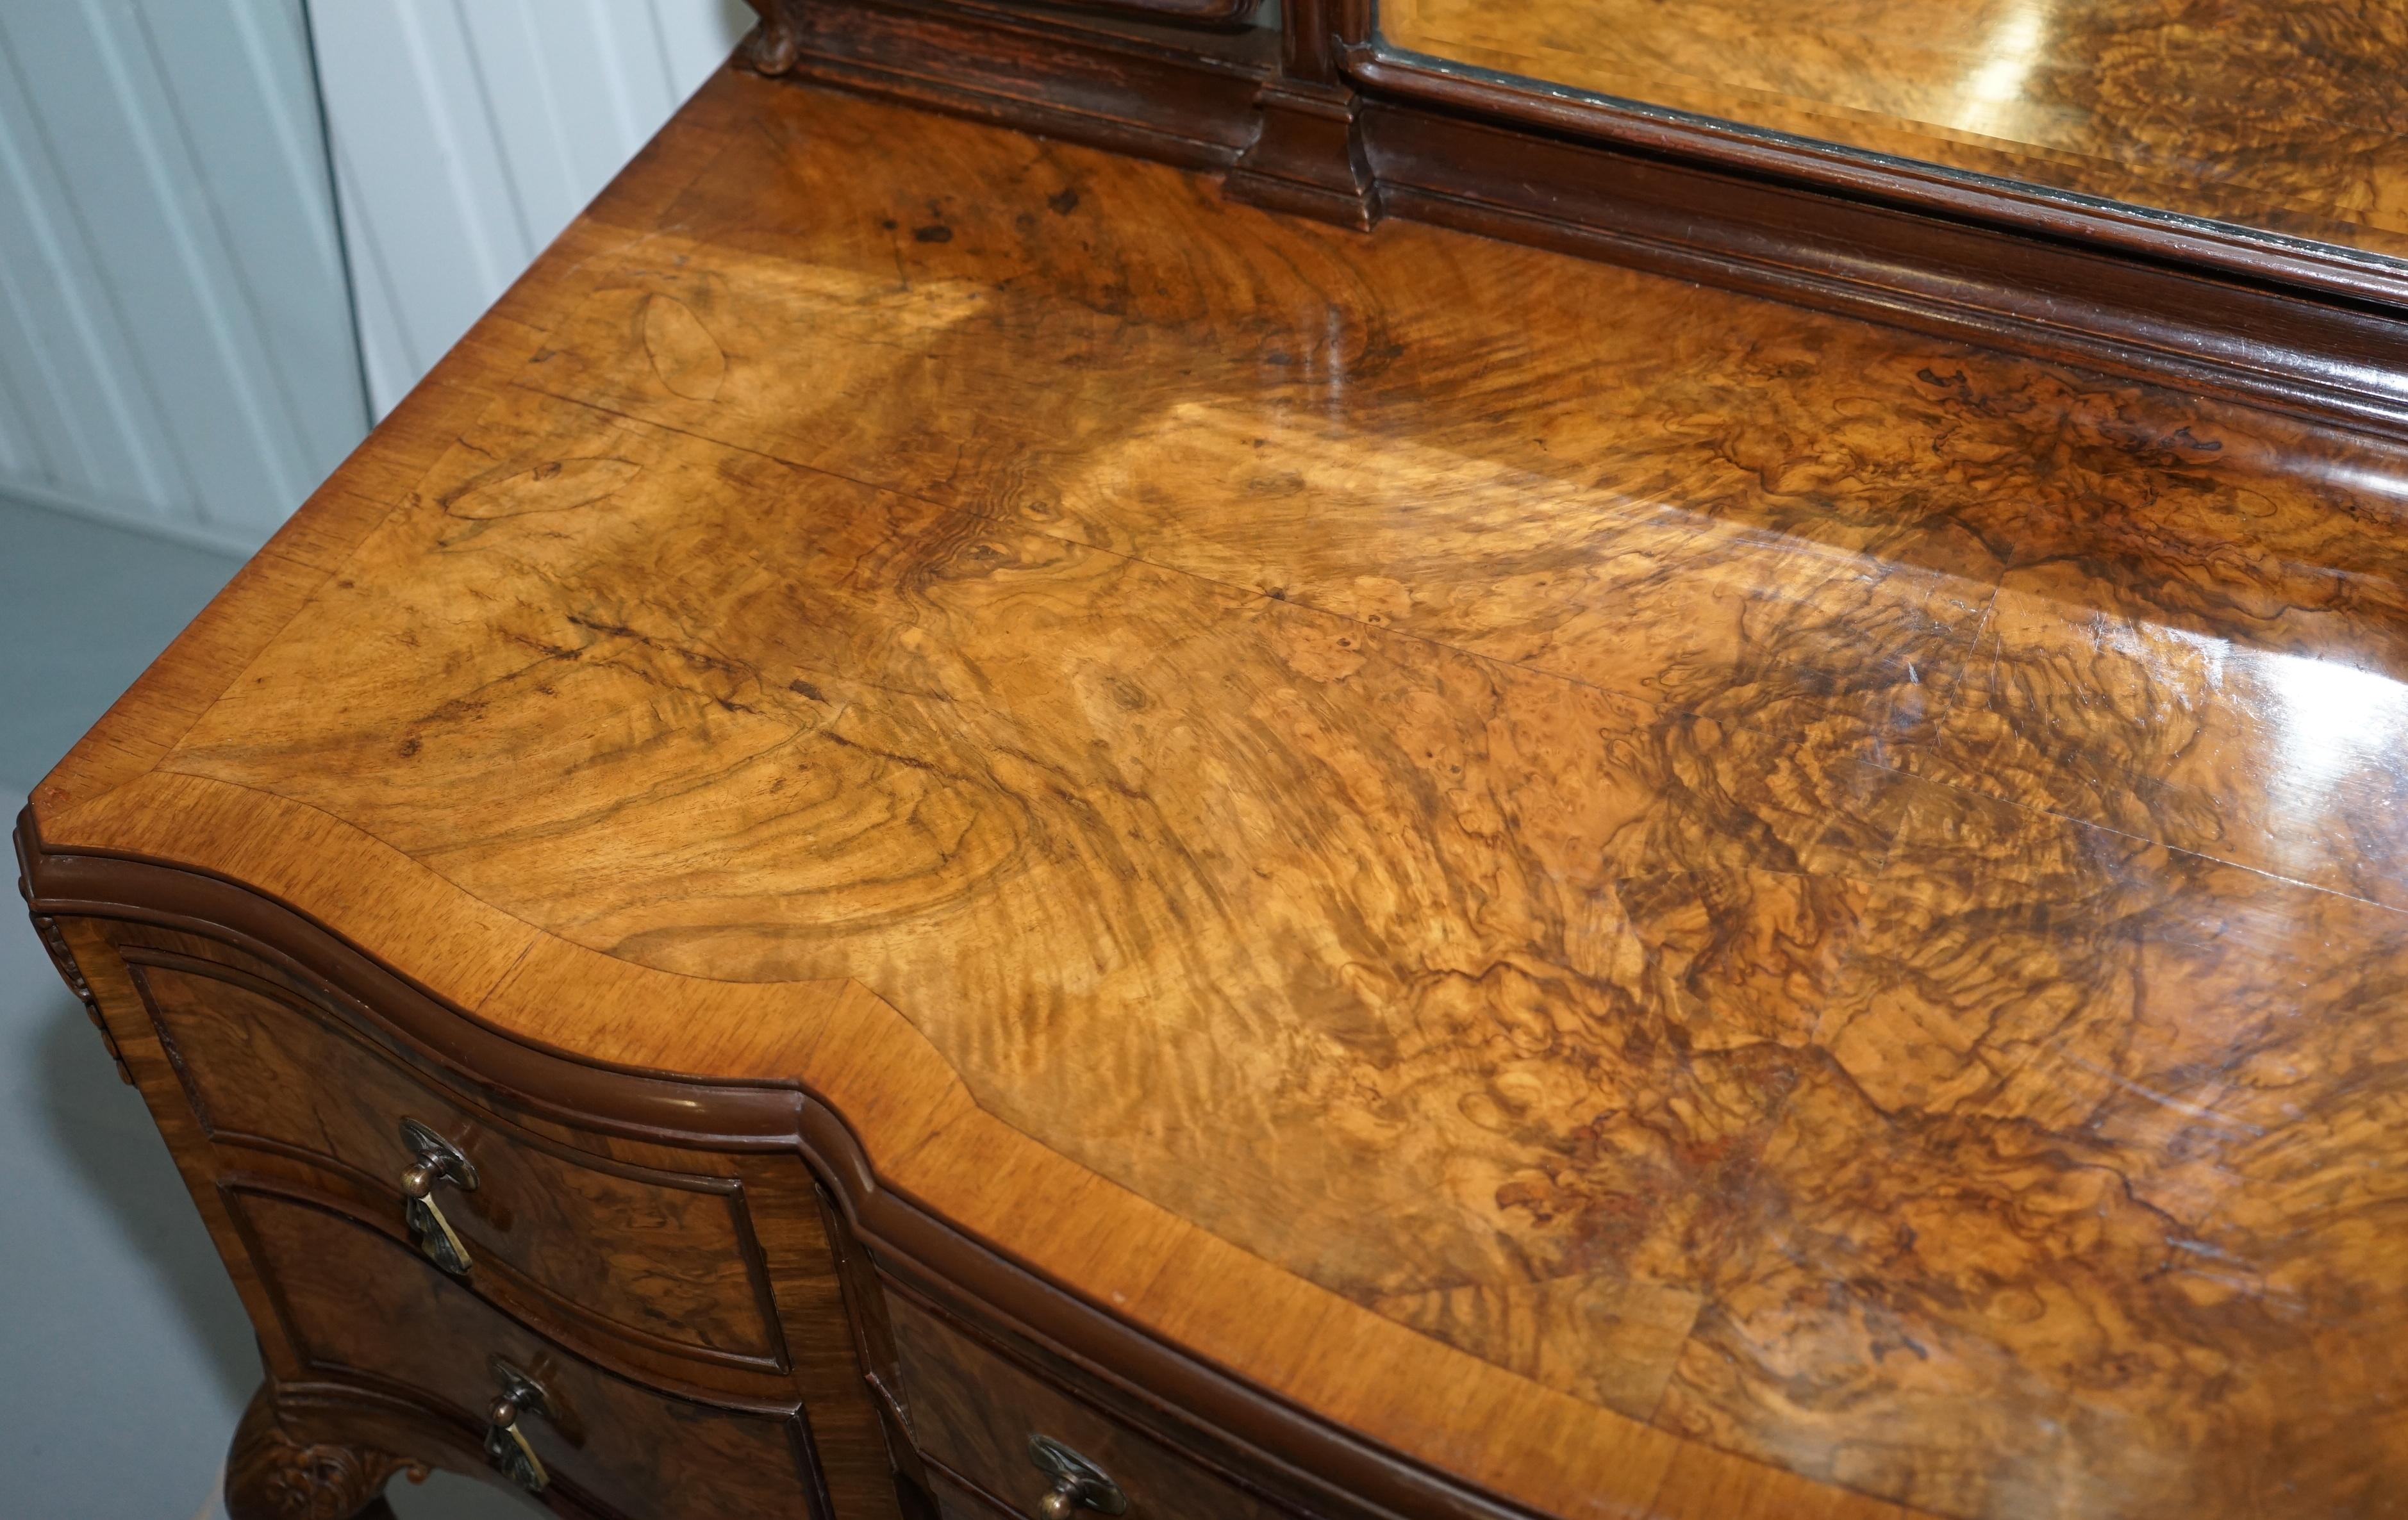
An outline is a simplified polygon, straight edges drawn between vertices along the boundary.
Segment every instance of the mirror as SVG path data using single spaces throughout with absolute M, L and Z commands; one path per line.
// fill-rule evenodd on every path
M 2335 246 L 2386 260 L 2408 259 L 2408 5 L 2396 0 L 1378 0 L 1377 24 L 1383 46 L 1440 63 L 2052 191 Z

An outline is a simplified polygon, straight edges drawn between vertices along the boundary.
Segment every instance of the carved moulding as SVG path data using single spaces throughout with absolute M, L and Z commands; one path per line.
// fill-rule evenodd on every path
M 1370 0 L 1287 0 L 1275 48 L 1261 27 L 1226 33 L 1131 21 L 1127 5 L 1084 14 L 988 0 L 752 0 L 766 20 L 743 53 L 748 66 L 1226 175 L 1231 197 L 1361 229 L 1396 215 L 1697 280 L 2032 356 L 2223 396 L 2398 438 L 2408 432 L 2408 273 L 2323 245 L 2068 195 L 1467 70 L 1388 48 L 1378 36 Z
M 254 1393 L 237 1427 L 229 1453 L 224 1491 L 230 1520 L 351 1520 L 353 1516 L 389 1514 L 381 1492 L 395 1474 L 406 1472 L 413 1482 L 423 1481 L 430 1470 L 427 1464 L 386 1451 L 337 1431 L 343 1421 L 329 1405 L 316 1408 L 322 1430 L 298 1433 L 288 1426 L 275 1384 L 265 1382 Z
M 1502 1520 L 1522 1511 L 1215 1369 L 998 1253 L 884 1183 L 853 1127 L 820 1097 L 789 1080 L 731 1083 L 609 1068 L 545 1052 L 488 1028 L 298 913 L 236 883 L 163 862 L 43 850 L 30 810 L 19 816 L 18 845 L 34 910 L 51 916 L 135 922 L 210 938 L 280 968 L 452 1083 L 583 1130 L 658 1143 L 738 1152 L 799 1154 L 824 1188 L 843 1238 L 866 1252 L 879 1277 L 1049 1364 L 1090 1400 L 1126 1412 L 1130 1422 L 1204 1466 L 1329 1520 Z M 262 1391 L 272 1409 L 251 1443 L 265 1455 L 244 1468 L 243 1504 L 233 1520 L 289 1520 L 321 1512 L 261 1509 L 270 1489 L 290 1503 L 323 1489 L 341 1498 L 412 1465 L 382 1455 L 399 1446 L 466 1473 L 485 1470 L 480 1448 L 421 1406 L 364 1386 L 316 1384 Z M 316 1446 L 355 1447 L 314 1461 L 302 1459 Z M 896 1399 L 873 1376 L 872 1394 Z

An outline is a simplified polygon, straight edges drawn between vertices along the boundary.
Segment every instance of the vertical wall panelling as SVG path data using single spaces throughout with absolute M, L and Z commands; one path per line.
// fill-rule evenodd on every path
M 371 396 L 377 412 L 388 410 L 728 53 L 752 19 L 741 0 L 310 0 L 310 14 Z
M 359 437 L 366 417 L 299 0 L 21 0 L 0 6 L 0 494 L 108 517 L 174 537 L 243 549 L 261 541 Z
M 81 511 L 183 539 L 244 550 L 262 540 L 352 444 L 416 380 L 726 54 L 750 20 L 740 0 L 0 0 L 0 495 Z
M 41 442 L 41 474 L 11 484 L 63 495 L 80 495 L 100 505 L 197 519 L 183 470 L 163 446 L 155 406 L 105 287 L 93 277 L 93 256 L 48 136 L 23 88 L 27 59 L 5 24 L 0 28 L 0 175 L 5 175 L 9 214 L 0 217 L 0 291 L 12 329 L 0 356 L 10 376 L 9 396 L 23 409 L 23 423 Z

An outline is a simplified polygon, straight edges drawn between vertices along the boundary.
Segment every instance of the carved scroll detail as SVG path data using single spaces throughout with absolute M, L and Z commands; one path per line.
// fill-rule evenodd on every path
M 114 1035 L 104 1019 L 96 998 L 55 918 L 36 912 L 31 918 L 37 934 L 63 980 L 83 1006 L 87 1015 L 100 1034 L 122 1080 L 131 1086 L 134 1080 Z
M 425 1478 L 427 1465 L 378 1450 L 337 1441 L 307 1441 L 297 1438 L 280 1422 L 269 1387 L 264 1386 L 253 1397 L 232 1441 L 225 1483 L 225 1496 L 230 1520 L 351 1520 L 377 1506 L 383 1488 L 395 1473 L 407 1470 L 414 1482 Z
M 56 920 L 49 915 L 37 913 L 32 915 L 32 923 L 60 974 L 70 989 L 88 1008 L 96 1009 L 96 1000 L 72 953 Z

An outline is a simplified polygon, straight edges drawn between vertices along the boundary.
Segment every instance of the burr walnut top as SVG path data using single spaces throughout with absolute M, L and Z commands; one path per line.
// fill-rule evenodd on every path
M 808 1083 L 847 1115 L 885 1179 L 1092 1302 L 1293 1401 L 1504 1498 L 1560 1515 L 2224 1516 L 2375 1514 L 2408 1484 L 2407 915 L 2408 457 L 2377 445 L 2156 390 L 1414 224 L 1354 234 L 1225 204 L 1210 179 L 899 108 L 727 75 L 708 87 L 36 793 L 47 847 L 122 851 L 208 868 L 281 898 L 478 1018 L 596 1061 Z

